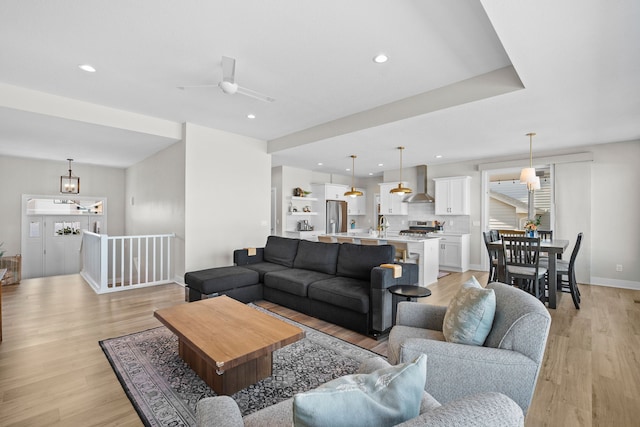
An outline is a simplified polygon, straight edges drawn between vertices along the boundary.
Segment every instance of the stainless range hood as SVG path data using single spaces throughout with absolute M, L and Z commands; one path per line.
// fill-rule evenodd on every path
M 414 203 L 434 203 L 434 198 L 430 196 L 427 192 L 427 165 L 421 165 L 416 167 L 417 171 L 417 189 L 416 193 L 410 195 L 405 198 L 403 202 Z

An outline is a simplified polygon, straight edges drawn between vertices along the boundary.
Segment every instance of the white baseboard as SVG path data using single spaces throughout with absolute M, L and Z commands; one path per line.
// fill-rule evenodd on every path
M 613 287 L 627 289 L 636 290 L 640 290 L 640 282 L 636 281 L 621 280 L 608 278 L 598 277 L 593 277 L 593 275 L 590 279 L 590 284 L 593 285 L 598 286 Z
M 174 277 L 173 281 L 178 284 L 184 287 L 186 286 L 183 280 L 184 280 L 184 277 L 182 276 L 174 275 Z
M 470 264 L 469 267 L 470 270 L 481 271 L 488 271 L 486 268 L 481 265 L 478 265 Z

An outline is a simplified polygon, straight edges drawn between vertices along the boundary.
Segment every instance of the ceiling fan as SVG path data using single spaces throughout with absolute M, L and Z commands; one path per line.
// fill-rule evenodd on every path
M 239 86 L 235 81 L 235 60 L 236 59 L 224 56 L 222 58 L 223 80 L 216 85 L 205 85 L 183 86 L 178 87 L 183 90 L 188 88 L 209 87 L 217 86 L 226 94 L 232 95 L 237 93 L 263 101 L 268 102 L 274 102 L 275 99 L 261 93 Z

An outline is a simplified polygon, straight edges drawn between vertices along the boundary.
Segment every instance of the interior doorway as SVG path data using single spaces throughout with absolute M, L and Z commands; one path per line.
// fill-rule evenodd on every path
M 482 231 L 487 231 L 491 229 L 523 229 L 525 223 L 528 219 L 529 195 L 526 185 L 519 182 L 521 168 L 505 168 L 507 169 L 484 170 L 482 177 L 483 196 L 482 205 Z M 533 192 L 533 199 L 535 216 L 540 218 L 540 230 L 553 230 L 555 222 L 554 165 L 544 165 L 536 167 L 536 173 L 540 178 L 540 189 Z M 480 238 L 482 246 L 481 252 L 483 265 L 488 268 L 488 257 L 484 245 L 484 241 Z
M 43 277 L 79 273 L 81 268 L 80 257 L 82 238 L 82 230 L 86 230 L 99 233 L 106 233 L 106 198 L 76 197 L 66 199 L 59 196 L 35 196 L 23 195 L 22 206 L 22 278 Z

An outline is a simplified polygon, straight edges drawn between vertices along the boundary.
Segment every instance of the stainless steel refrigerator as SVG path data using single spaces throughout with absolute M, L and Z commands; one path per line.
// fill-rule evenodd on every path
M 326 233 L 334 233 L 347 232 L 347 201 L 330 200 L 326 200 Z

